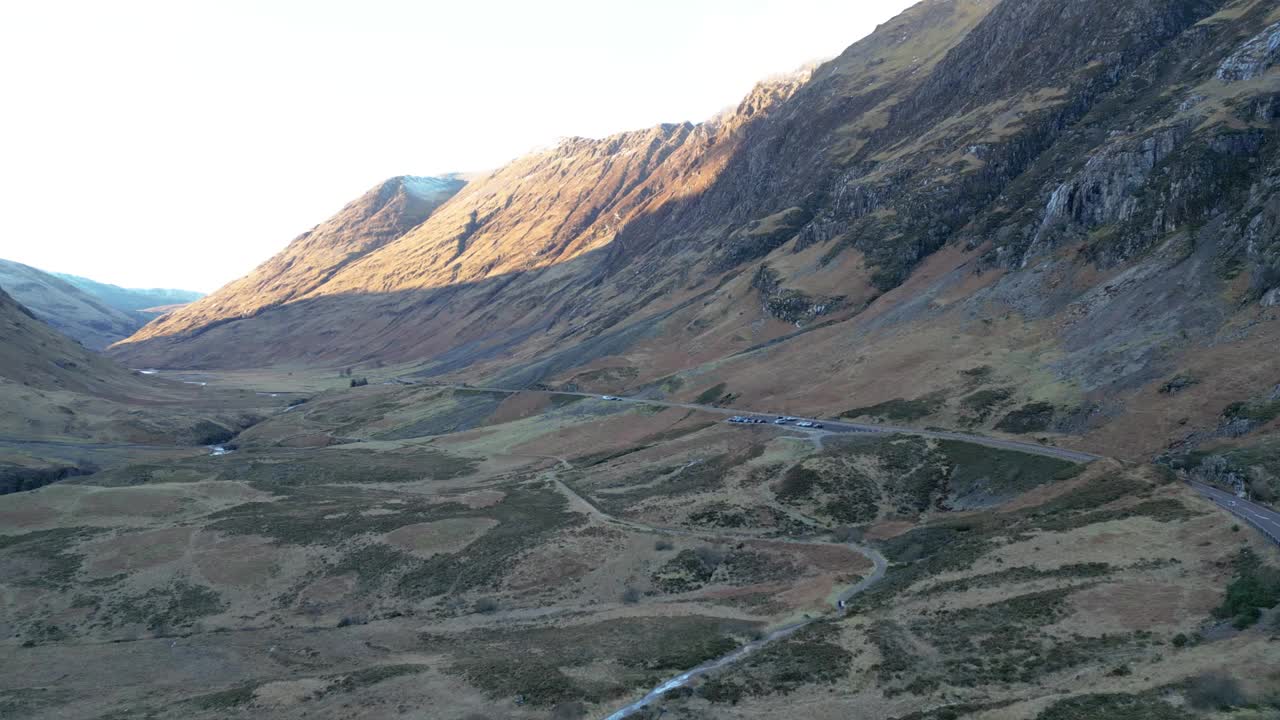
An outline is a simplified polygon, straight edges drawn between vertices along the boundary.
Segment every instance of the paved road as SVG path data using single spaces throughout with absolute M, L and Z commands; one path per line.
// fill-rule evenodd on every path
M 1280 513 L 1258 504 L 1237 497 L 1232 493 L 1200 483 L 1192 481 L 1190 485 L 1201 494 L 1253 526 L 1274 543 L 1280 546 Z
M 995 448 L 1051 457 L 1077 463 L 1088 463 L 1104 457 L 1096 454 L 1027 442 L 1008 440 L 948 431 L 938 431 L 879 424 L 865 424 L 795 416 L 800 420 L 809 420 L 822 423 L 826 432 L 837 433 L 864 433 L 905 434 L 923 437 L 961 441 Z M 724 415 L 738 415 L 772 420 L 782 414 L 775 414 L 706 405 L 626 397 L 619 397 L 618 402 L 689 409 Z M 471 386 L 441 385 L 445 387 L 511 394 L 521 392 L 540 392 L 545 394 L 591 398 L 602 398 L 600 394 L 560 391 L 532 390 Z M 791 430 L 806 430 L 789 424 Z

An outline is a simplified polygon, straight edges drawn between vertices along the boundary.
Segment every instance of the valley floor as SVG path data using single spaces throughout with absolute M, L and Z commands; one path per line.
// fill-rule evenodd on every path
M 754 642 L 754 651 L 658 697 L 632 715 L 697 718 L 844 717 L 926 718 L 1263 717 L 1280 690 L 1277 612 L 1239 585 L 1266 587 L 1280 563 L 1277 547 L 1165 469 L 1101 459 L 1084 466 L 1048 447 L 1011 448 L 967 442 L 945 433 L 809 432 L 789 426 L 729 424 L 718 407 L 604 400 L 585 395 L 394 384 L 340 389 L 330 380 L 261 375 L 265 419 L 240 433 L 219 457 L 197 448 L 92 447 L 99 470 L 0 498 L 0 713 L 6 717 L 561 718 L 610 716 L 670 679 Z M 69 448 L 9 439 L 0 452 L 63 453 Z

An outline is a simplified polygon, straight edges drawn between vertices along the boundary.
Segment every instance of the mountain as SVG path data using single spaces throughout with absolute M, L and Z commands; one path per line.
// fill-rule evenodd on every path
M 0 378 L 10 383 L 42 390 L 65 390 L 97 394 L 112 394 L 115 387 L 132 382 L 130 373 L 99 354 L 91 351 L 60 333 L 0 287 L 0 327 L 4 328 L 0 345 Z
M 153 309 L 163 307 L 165 312 L 170 311 L 176 307 L 199 299 L 205 295 L 199 292 L 176 289 L 153 289 L 124 288 L 116 285 L 98 282 L 84 277 L 60 273 L 51 273 L 56 276 L 94 296 L 109 306 L 128 313 L 142 314 L 143 323 L 156 314 Z
M 226 391 L 133 372 L 60 333 L 0 287 L 0 408 L 0 495 L 13 491 L 13 467 L 47 468 L 56 458 L 75 466 L 96 466 L 97 459 L 121 450 L 112 446 L 98 447 L 96 443 L 132 443 L 128 450 L 136 455 L 145 451 L 136 444 L 155 445 L 159 452 L 172 452 L 175 446 L 200 446 L 229 437 L 258 419 L 266 400 L 246 391 Z
M 813 71 L 762 83 L 735 109 L 704 123 L 665 125 L 597 140 L 572 138 L 473 181 L 428 216 L 386 225 L 367 195 L 244 279 L 148 325 L 111 351 L 126 362 L 162 366 L 228 368 L 278 364 L 416 363 L 422 375 L 518 387 L 545 384 L 692 398 L 733 397 L 735 404 L 1025 434 L 1132 458 L 1220 433 L 1227 406 L 1260 398 L 1273 387 L 1280 281 L 1280 141 L 1280 9 L 1262 0 L 1142 0 L 1118 5 L 1097 0 L 925 0 Z M 1159 392 L 1182 375 L 1196 380 L 1183 392 Z
M 0 287 L 6 288 L 16 300 L 26 306 L 37 317 L 86 347 L 95 350 L 101 350 L 109 345 L 130 335 L 144 324 L 145 319 L 117 308 L 96 296 L 57 276 L 20 263 L 0 259 Z
M 286 248 L 246 276 L 191 304 L 153 322 L 142 337 L 160 337 L 178 333 L 203 332 L 224 323 L 252 316 L 299 299 L 325 284 L 344 268 L 395 240 L 428 218 L 434 210 L 460 190 L 466 183 L 457 177 L 428 177 L 402 176 L 386 181 L 347 205 L 334 217 L 295 238 Z

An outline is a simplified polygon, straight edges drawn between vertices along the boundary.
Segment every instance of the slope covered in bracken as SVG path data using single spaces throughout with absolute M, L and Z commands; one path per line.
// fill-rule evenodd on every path
M 692 398 L 733 396 L 736 405 L 1028 434 L 1124 455 L 1222 435 L 1227 405 L 1264 396 L 1275 384 L 1276 309 L 1280 296 L 1280 213 L 1273 192 L 1280 179 L 1280 57 L 1280 10 L 1261 0 L 1140 0 L 1119 5 L 1098 0 L 925 0 L 812 72 L 761 84 L 740 106 L 703 124 L 667 125 L 597 140 L 572 139 L 473 181 L 424 220 L 372 246 L 325 261 L 284 292 L 271 284 L 322 253 L 296 244 L 246 279 L 150 325 L 112 351 L 133 364 L 223 368 L 301 363 L 329 367 L 410 362 L 422 376 L 517 386 L 547 384 Z M 1196 379 L 1173 392 L 1159 390 L 1181 375 Z

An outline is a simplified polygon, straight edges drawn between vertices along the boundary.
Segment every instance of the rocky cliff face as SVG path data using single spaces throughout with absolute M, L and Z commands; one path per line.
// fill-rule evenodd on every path
M 936 422 L 995 424 L 1026 406 L 1050 430 L 1132 448 L 1144 442 L 1106 429 L 1139 409 L 1149 414 L 1145 435 L 1172 439 L 1216 418 L 1194 409 L 1275 384 L 1258 365 L 1274 338 L 1280 267 L 1275 187 L 1280 180 L 1280 68 L 1275 61 L 1280 10 L 1261 0 L 1143 0 L 1119 4 L 1094 0 L 926 0 L 811 72 L 762 85 L 734 110 L 701 125 L 667 125 L 599 140 L 572 139 L 469 184 L 424 220 L 369 246 L 323 254 L 300 241 L 248 278 L 147 328 L 114 351 L 135 363 L 196 366 L 258 365 L 284 360 L 328 364 L 418 361 L 424 374 L 520 383 L 580 381 L 605 369 L 653 392 L 690 393 L 725 381 L 744 403 L 839 413 L 859 405 L 927 396 Z M 1153 390 L 1180 370 L 1213 364 L 1230 366 L 1174 399 Z M 276 282 L 310 261 L 318 266 L 281 289 Z M 822 383 L 788 381 L 798 366 Z

